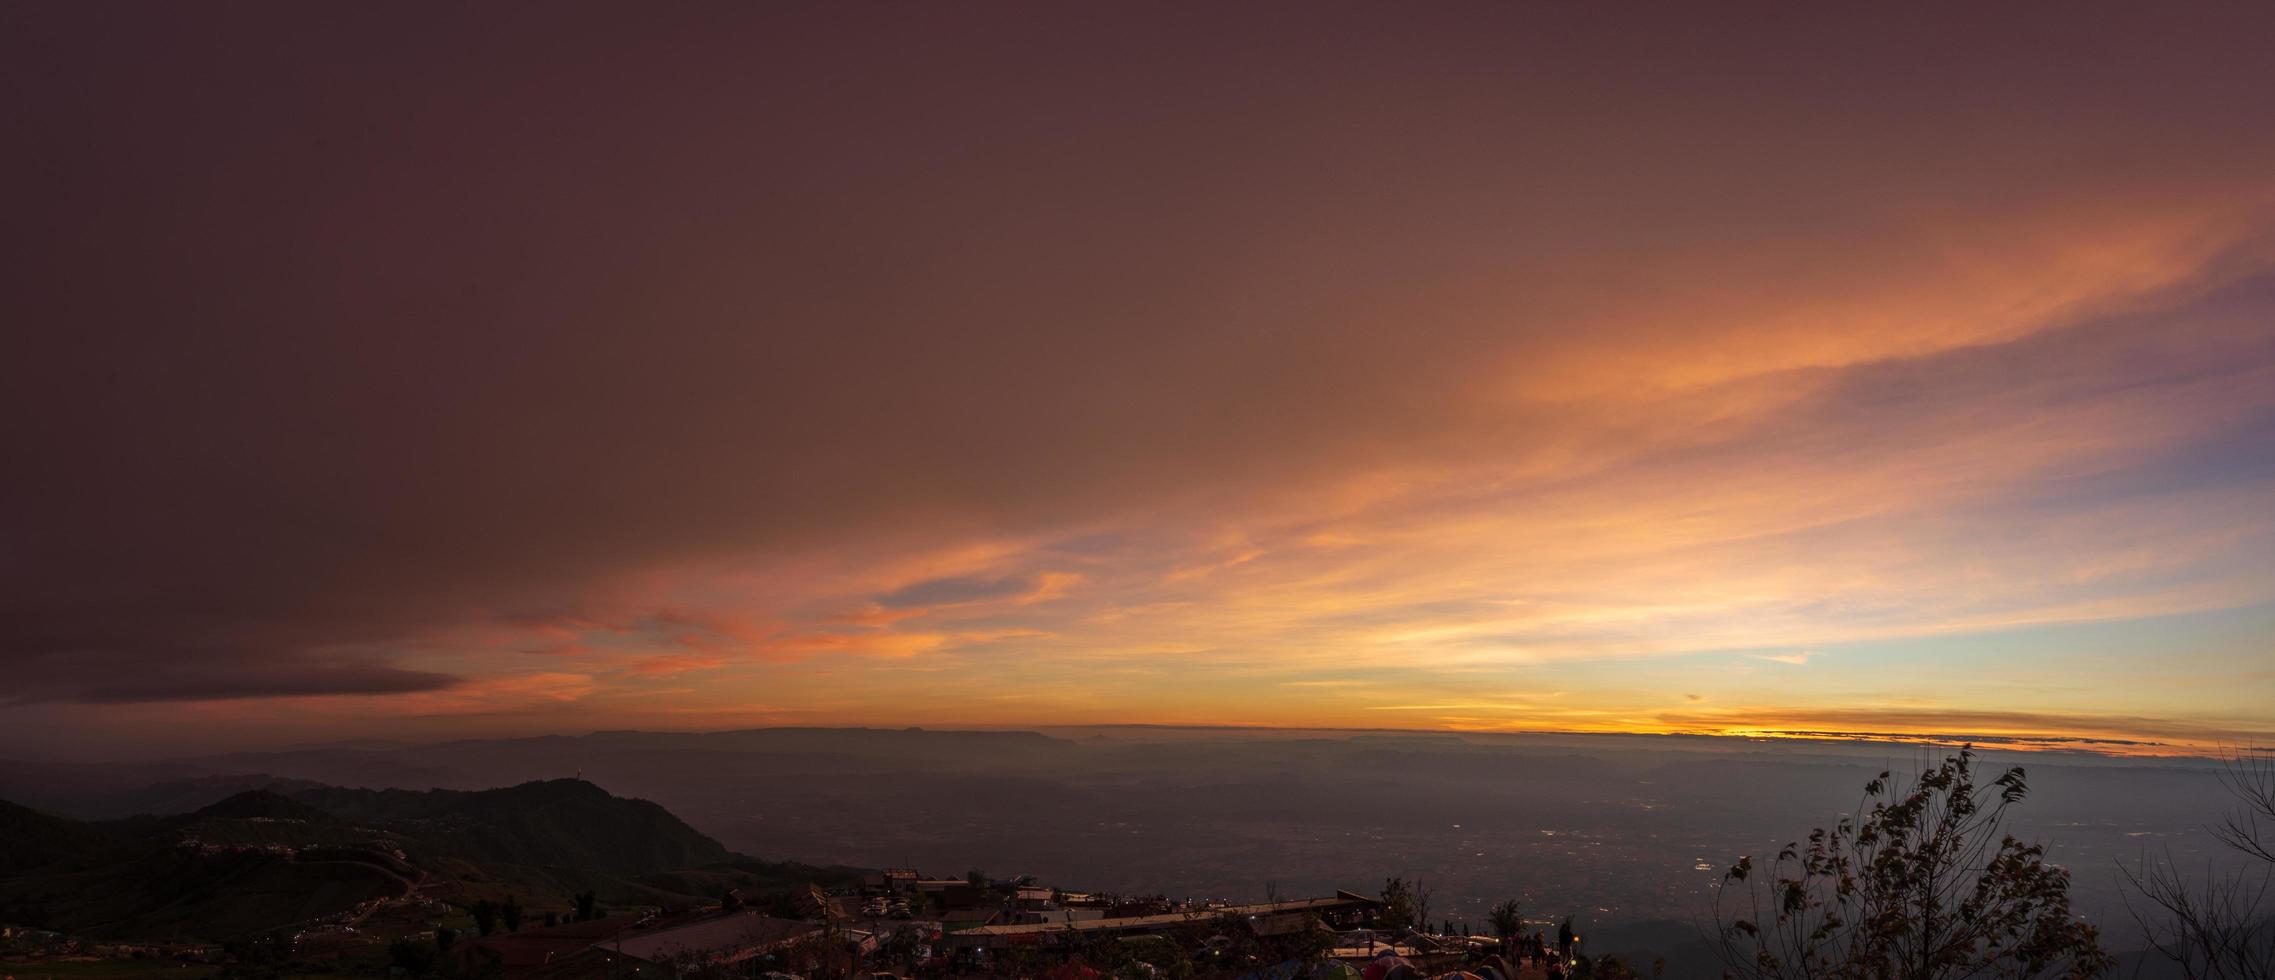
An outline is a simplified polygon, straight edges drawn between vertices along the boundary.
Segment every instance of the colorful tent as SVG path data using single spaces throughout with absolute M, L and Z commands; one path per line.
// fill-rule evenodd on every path
M 1363 980 L 1419 980 L 1422 976 L 1408 959 L 1386 952 L 1369 963 L 1362 972 Z

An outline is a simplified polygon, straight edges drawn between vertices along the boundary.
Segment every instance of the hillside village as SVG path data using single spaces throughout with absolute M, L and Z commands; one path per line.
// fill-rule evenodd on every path
M 80 824 L 16 808 L 10 815 L 18 839 L 53 842 L 41 855 L 19 856 L 0 882 L 0 976 L 215 977 L 364 976 L 570 980 L 615 977 L 946 977 L 1003 975 L 1069 977 L 1466 977 L 1545 980 L 1575 973 L 1630 975 L 1623 965 L 1591 962 L 1549 938 L 1556 925 L 1512 919 L 1491 927 L 1427 919 L 1428 895 L 1397 879 L 1380 890 L 1244 903 L 1082 891 L 1024 876 L 932 876 L 904 867 L 868 871 L 769 864 L 729 854 L 652 804 L 617 798 L 578 780 L 559 780 L 479 793 L 341 791 L 329 788 L 246 792 L 181 817 Z M 661 857 L 627 862 L 588 827 L 676 840 Z M 715 850 L 724 859 L 686 870 L 656 865 Z M 658 851 L 654 842 L 619 841 L 622 851 Z M 580 814 L 565 824 L 546 820 L 564 809 Z M 502 854 L 546 863 L 494 860 Z
M 56 932 L 9 925 L 0 934 L 11 977 L 37 977 L 67 963 L 144 963 L 152 975 L 181 976 L 185 967 L 225 976 L 259 975 L 286 963 L 320 966 L 322 972 L 470 978 L 745 977 L 943 977 L 1019 975 L 1062 977 L 1476 977 L 1492 980 L 1557 977 L 1587 961 L 1563 958 L 1543 934 L 1492 936 L 1396 925 L 1382 898 L 1342 890 L 1330 896 L 1246 904 L 1071 892 L 1022 879 L 926 878 L 908 869 L 865 874 L 857 886 L 831 890 L 812 883 L 772 895 L 731 891 L 712 905 L 606 910 L 580 896 L 580 907 L 539 912 L 516 905 L 510 922 L 492 918 L 505 908 L 485 901 L 463 908 L 411 889 L 401 896 L 371 900 L 248 942 L 200 943 L 84 942 Z
M 1428 977 L 1445 975 L 1514 978 L 1551 976 L 1550 952 L 1529 938 L 1473 935 L 1391 924 L 1382 899 L 1343 890 L 1331 896 L 1242 904 L 1073 892 L 1019 879 L 925 878 L 908 869 L 865 875 L 858 887 L 831 892 L 812 885 L 772 898 L 770 907 L 751 907 L 760 896 L 731 895 L 715 906 L 647 912 L 482 937 L 457 944 L 446 971 L 461 974 L 570 978 L 623 976 L 1096 976 Z

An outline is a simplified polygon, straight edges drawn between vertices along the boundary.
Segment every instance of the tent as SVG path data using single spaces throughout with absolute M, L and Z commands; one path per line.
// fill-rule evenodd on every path
M 1364 969 L 1362 973 L 1363 980 L 1419 980 L 1422 976 L 1409 960 L 1401 956 L 1386 953 L 1372 960 Z

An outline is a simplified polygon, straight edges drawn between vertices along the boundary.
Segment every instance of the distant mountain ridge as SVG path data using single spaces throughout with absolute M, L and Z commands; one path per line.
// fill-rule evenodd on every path
M 1072 740 L 1035 731 L 895 728 L 775 727 L 696 732 L 608 730 L 580 734 L 468 739 L 432 744 L 352 742 L 179 758 L 162 762 L 105 764 L 35 763 L 0 759 L 0 798 L 85 820 L 187 812 L 247 789 L 268 788 L 283 792 L 316 786 L 476 790 L 581 774 L 614 791 L 678 805 L 687 801 L 668 798 L 691 774 L 731 767 L 737 772 L 811 770 L 836 774 L 917 767 L 944 773 L 1006 764 L 1061 765 L 1086 751 Z

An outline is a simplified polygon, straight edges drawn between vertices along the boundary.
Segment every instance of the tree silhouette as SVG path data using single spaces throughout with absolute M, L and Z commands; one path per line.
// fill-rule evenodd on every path
M 2199 881 L 2180 871 L 2169 858 L 2152 865 L 2145 855 L 2138 869 L 2121 869 L 2142 905 L 2129 904 L 2154 949 L 2175 963 L 2190 980 L 2268 980 L 2275 977 L 2275 912 L 2265 908 L 2275 891 L 2275 756 L 2247 748 L 2233 753 L 2221 772 L 2222 784 L 2238 804 L 2221 824 L 2210 829 L 2213 836 L 2245 859 L 2246 867 L 2224 877 L 2208 873 Z
M 1374 920 L 1377 925 L 1390 929 L 1405 929 L 1417 922 L 1416 896 L 1413 886 L 1399 875 L 1386 879 L 1380 895 L 1380 903 L 1374 912 Z
M 1519 934 L 1523 926 L 1520 903 L 1514 899 L 1508 899 L 1497 904 L 1489 911 L 1489 922 L 1495 936 L 1503 940 L 1505 947 Z
M 1986 974 L 2015 979 L 2097 976 L 2113 964 L 2093 928 L 2071 915 L 2067 871 L 2044 862 L 2042 845 L 2022 843 L 2001 830 L 2007 810 L 2027 794 L 2022 768 L 2011 768 L 1986 787 L 1975 786 L 1972 749 L 1965 749 L 1901 788 L 1885 772 L 1867 785 L 1860 815 L 1811 832 L 1805 844 L 1788 844 L 1766 867 L 1756 868 L 1752 856 L 1741 857 L 1716 889 L 1714 904 L 1720 951 L 1730 974 L 1752 980 L 1964 980 Z
M 486 898 L 475 903 L 470 909 L 479 936 L 486 937 L 494 932 L 498 921 L 499 911 L 498 905 Z

